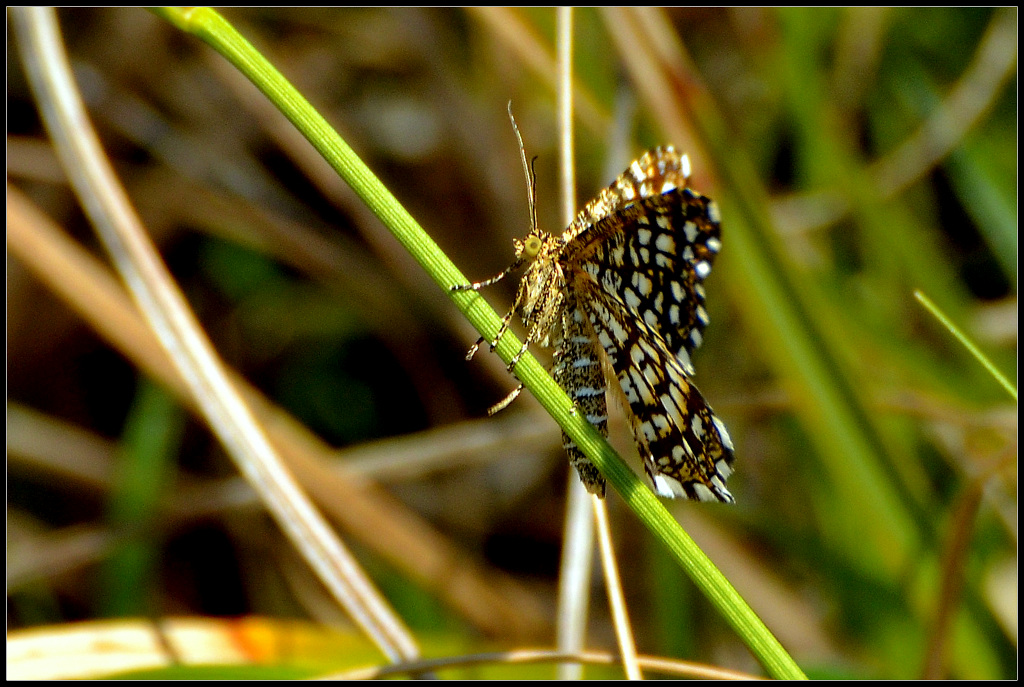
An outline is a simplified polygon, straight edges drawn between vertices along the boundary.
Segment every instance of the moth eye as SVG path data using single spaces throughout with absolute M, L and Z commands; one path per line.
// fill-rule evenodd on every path
M 540 238 L 536 236 L 529 236 L 525 241 L 523 253 L 524 256 L 531 259 L 537 256 L 542 246 L 542 242 Z

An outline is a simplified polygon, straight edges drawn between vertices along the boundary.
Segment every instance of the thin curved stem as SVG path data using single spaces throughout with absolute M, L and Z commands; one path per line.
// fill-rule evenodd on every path
M 452 290 L 469 282 L 372 172 L 298 91 L 216 12 L 206 7 L 186 10 L 164 9 L 159 13 L 181 29 L 204 40 L 238 68 L 282 111 L 356 192 L 486 339 L 493 340 L 501 325 L 501 319 L 474 290 Z M 680 564 L 773 676 L 788 678 L 803 677 L 803 673 L 745 601 L 635 473 L 623 461 L 600 433 L 580 413 L 574 413 L 571 400 L 533 356 L 526 352 L 518 361 L 514 373 L 620 494 L 623 499 Z M 522 343 L 509 332 L 500 341 L 495 351 L 506 363 L 521 351 Z
M 330 527 L 306 497 L 280 459 L 242 397 L 231 383 L 221 362 L 159 256 L 104 153 L 75 85 L 52 8 L 18 8 L 11 10 L 18 33 L 21 56 L 46 125 L 76 193 L 135 300 L 212 428 L 289 538 L 351 617 L 393 662 L 418 657 L 416 644 L 400 619 L 391 610 Z

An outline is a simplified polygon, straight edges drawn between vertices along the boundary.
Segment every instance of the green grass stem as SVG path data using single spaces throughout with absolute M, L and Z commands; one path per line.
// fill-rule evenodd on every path
M 162 8 L 154 11 L 181 30 L 205 41 L 250 79 L 311 143 L 389 229 L 482 335 L 490 339 L 497 333 L 501 319 L 475 291 L 450 292 L 451 286 L 468 283 L 464 276 L 337 133 L 297 90 L 216 11 L 206 8 Z M 805 678 L 802 671 L 744 600 L 671 515 L 595 429 L 581 416 L 573 412 L 571 401 L 536 360 L 527 353 L 517 365 L 516 375 L 599 469 L 646 526 L 660 540 L 755 655 L 770 676 L 783 679 Z M 496 351 L 507 363 L 522 345 L 512 334 L 504 335 Z

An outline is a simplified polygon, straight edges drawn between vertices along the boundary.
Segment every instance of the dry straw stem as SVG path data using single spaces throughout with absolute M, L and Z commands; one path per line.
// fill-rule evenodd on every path
M 78 197 L 138 305 L 188 387 L 188 391 L 243 474 L 258 491 L 273 516 L 350 617 L 392 661 L 418 657 L 418 649 L 410 633 L 379 594 L 317 510 L 310 503 L 287 470 L 241 396 L 230 383 L 226 371 L 153 246 L 107 160 L 73 81 L 53 9 L 17 9 L 13 14 L 18 31 L 21 56 L 44 121 Z
M 562 553 L 560 564 L 556 626 L 556 645 L 561 652 L 580 652 L 586 646 L 592 569 L 595 520 L 592 514 L 599 506 L 592 504 L 591 497 L 570 466 L 567 494 Z M 560 179 L 563 225 L 568 227 L 576 213 L 575 156 L 573 116 L 572 77 L 573 32 L 572 8 L 557 9 L 557 62 L 558 120 L 560 139 Z M 578 663 L 560 663 L 557 676 L 561 680 L 577 680 L 583 677 L 583 665 Z M 506 31 L 505 35 L 522 37 L 535 40 L 522 26 L 498 21 L 491 29 Z M 482 7 L 476 14 L 494 19 L 497 13 L 512 14 L 509 10 Z M 545 50 L 537 44 L 530 53 L 541 54 Z M 514 31 L 507 31 L 512 26 L 519 27 Z M 628 654 L 620 649 L 624 657 Z
M 295 462 L 291 456 L 315 438 L 291 420 L 283 424 L 270 420 L 279 410 L 260 417 L 271 425 L 270 436 L 323 511 L 366 546 L 430 590 L 488 636 L 527 642 L 549 633 L 539 600 L 506 574 L 483 568 L 457 550 L 447 539 L 367 480 L 417 480 L 430 473 L 487 461 L 512 440 L 527 454 L 555 445 L 556 431 L 533 416 L 513 415 L 506 418 L 473 421 L 390 440 L 382 440 L 335 452 L 324 446 L 311 448 L 306 459 Z M 112 442 L 14 403 L 8 403 L 8 451 L 12 470 L 47 475 L 50 479 L 91 491 L 108 491 L 115 468 Z M 78 527 L 27 542 L 7 578 L 12 591 L 34 580 L 51 578 L 58 571 L 71 571 L 96 561 L 115 540 L 104 528 L 86 529 Z M 175 522 L 189 522 L 260 504 L 256 495 L 243 479 L 235 477 L 201 482 L 184 481 L 167 507 L 168 528 Z M 33 263 L 21 246 L 25 224 L 9 214 L 10 252 L 34 271 L 62 263 L 47 261 L 47 245 L 29 252 L 43 257 Z M 94 306 L 107 296 L 107 291 L 72 269 L 49 272 L 76 289 Z M 132 330 L 148 334 L 137 317 L 121 320 Z M 78 312 L 96 327 L 103 328 L 103 318 L 87 311 Z M 256 408 L 266 406 L 244 382 L 241 386 Z M 120 351 L 137 365 L 142 349 Z M 287 428 L 290 423 L 307 436 L 295 438 Z M 175 383 L 169 378 L 161 381 L 166 387 Z M 113 288 L 113 277 L 104 275 Z M 155 340 L 149 344 L 159 353 Z
M 473 7 L 468 10 L 472 16 L 479 20 L 493 36 L 514 53 L 525 67 L 550 87 L 552 91 L 559 92 L 557 58 L 544 43 L 542 38 L 523 20 L 518 12 L 510 8 L 496 7 Z M 576 83 L 573 88 L 574 113 L 588 130 L 599 135 L 605 135 L 612 121 L 608 113 L 583 85 Z
M 375 679 L 405 674 L 411 674 L 425 670 L 435 670 L 493 664 L 520 664 L 574 661 L 582 664 L 599 665 L 611 665 L 622 660 L 613 654 L 599 651 L 565 652 L 540 649 L 521 649 L 507 652 L 457 656 L 419 661 L 411 664 L 382 667 L 371 667 L 323 677 L 322 679 L 344 680 Z M 647 656 L 637 656 L 637 662 L 642 668 L 677 677 L 712 680 L 758 680 L 758 676 L 691 662 Z
M 643 679 L 637 659 L 636 647 L 629 619 L 613 544 L 607 510 L 606 501 L 592 495 L 591 500 L 601 556 L 603 574 L 614 626 L 625 673 L 628 679 L 633 680 Z
M 606 502 L 595 495 L 583 500 L 590 501 L 593 518 L 586 517 L 585 508 L 567 509 L 566 550 L 580 550 L 579 546 L 568 539 L 577 537 L 583 541 L 592 541 L 596 529 L 606 590 L 625 675 L 630 680 L 643 679 L 637 660 L 637 652 L 619 574 Z M 576 214 L 573 76 L 573 10 L 568 7 L 560 7 L 556 12 L 556 29 L 560 146 L 560 180 L 564 226 L 569 226 Z M 560 604 L 566 604 L 566 612 L 559 608 L 559 617 L 578 621 L 574 627 L 559 625 L 559 648 L 582 648 L 586 643 L 585 611 L 573 617 L 567 609 L 586 607 L 573 595 L 584 596 L 590 591 L 587 581 L 590 568 L 589 559 L 577 570 L 562 570 L 565 580 L 560 580 Z M 582 667 L 561 664 L 560 678 L 578 677 Z M 584 491 L 575 474 L 570 474 L 571 491 L 579 495 Z M 583 562 L 578 559 L 565 558 L 570 562 Z M 578 588 L 571 588 L 572 582 L 578 582 Z M 576 521 L 569 520 L 569 516 L 576 516 Z M 568 631 L 575 631 L 575 636 L 568 635 Z
M 356 479 L 336 467 L 338 453 L 237 375 L 232 375 L 234 387 L 239 388 L 298 479 L 324 511 L 359 541 L 435 593 L 490 636 L 537 637 L 545 625 L 537 600 L 508 576 L 482 569 L 422 518 L 364 477 Z M 195 410 L 191 398 L 162 348 L 110 271 L 75 243 L 16 189 L 7 187 L 7 244 L 11 253 L 98 332 L 107 342 L 152 378 L 171 390 L 183 404 Z M 488 432 L 474 432 L 464 439 L 463 450 L 476 450 L 507 435 L 492 425 Z M 381 447 L 357 452 L 366 461 L 377 461 Z M 422 445 L 422 437 L 410 440 Z

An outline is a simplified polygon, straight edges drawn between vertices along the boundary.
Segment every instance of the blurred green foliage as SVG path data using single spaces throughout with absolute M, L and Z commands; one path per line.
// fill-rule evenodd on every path
M 911 296 L 920 288 L 1011 378 L 1016 377 L 1017 161 L 1016 10 L 983 8 L 715 9 L 676 9 L 665 14 L 717 109 L 691 115 L 720 187 L 699 189 L 722 202 L 724 249 L 707 287 L 712 324 L 697 362 L 700 388 L 726 421 L 737 446 L 736 509 L 679 505 L 680 519 L 715 520 L 721 566 L 812 677 L 993 679 L 1016 677 L 1016 411 L 1004 391 Z M 329 441 L 344 447 L 480 415 L 512 382 L 461 360 L 468 336 L 452 332 L 451 306 L 432 284 L 406 267 L 354 205 L 318 184 L 238 93 L 209 49 L 141 10 L 67 10 L 59 13 L 73 60 L 105 144 L 166 258 L 225 359 Z M 554 92 L 476 12 L 402 9 L 227 10 L 227 14 L 330 120 L 468 276 L 489 276 L 505 266 L 527 219 L 519 164 L 504 108 L 511 97 L 529 152 L 537 155 L 541 225 L 557 226 Z M 125 361 L 95 355 L 97 340 L 22 281 L 9 279 L 8 399 L 117 439 L 126 478 L 101 494 L 9 469 L 9 515 L 36 533 L 80 523 L 149 520 L 175 469 L 205 481 L 232 471 L 196 424 L 176 430 L 175 414 L 143 384 L 125 383 Z M 39 577 L 8 592 L 9 626 L 63 622 L 131 608 L 125 589 L 150 590 L 133 612 L 207 613 L 220 587 L 190 586 L 205 575 L 245 591 L 233 613 L 308 614 L 307 599 L 290 591 L 285 557 L 268 547 L 266 525 L 232 512 L 222 527 L 239 552 L 237 577 L 206 568 L 219 537 L 188 539 L 188 521 L 154 534 L 151 565 L 114 552 L 97 571 L 83 564 L 72 583 Z M 599 110 L 577 126 L 579 199 L 585 201 L 646 146 L 669 142 L 596 9 L 576 11 L 576 76 Z M 482 559 L 498 524 L 512 521 L 546 552 L 561 534 L 560 513 L 542 505 L 558 497 L 562 480 L 517 483 L 499 454 L 486 470 L 460 468 L 395 490 L 441 526 L 472 556 Z M 753 670 L 757 669 L 691 585 L 623 518 L 627 592 L 641 650 Z M 453 649 L 446 634 L 464 628 L 400 575 L 363 552 L 396 606 L 431 654 Z M 79 238 L 90 234 L 65 187 L 25 174 L 10 151 L 8 177 Z M 40 137 L 41 130 L 15 59 L 8 61 L 8 137 Z M 931 151 L 971 107 L 979 112 L 932 165 L 898 152 L 949 105 L 950 124 L 924 137 Z M 351 267 L 323 276 L 324 245 L 336 248 L 383 285 L 394 304 L 371 302 L 344 280 Z M 311 258 L 262 234 L 251 207 L 272 226 L 302 226 Z M 553 53 L 553 12 L 532 8 L 511 13 Z M 594 590 L 594 645 L 607 641 L 602 592 Z M 515 284 L 502 284 L 485 295 L 500 311 L 510 302 Z M 159 463 L 139 445 L 141 431 L 171 452 Z M 548 600 L 555 583 L 550 575 L 532 581 Z M 460 651 L 477 640 L 467 630 Z

